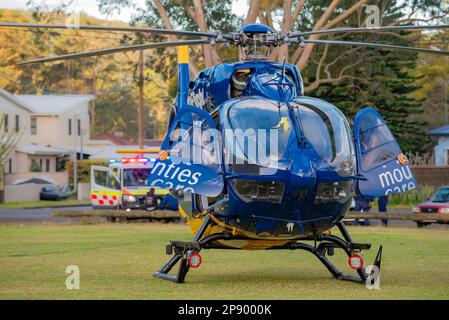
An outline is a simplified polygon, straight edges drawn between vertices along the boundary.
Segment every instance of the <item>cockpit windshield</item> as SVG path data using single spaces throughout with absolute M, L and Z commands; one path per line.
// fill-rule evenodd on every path
M 311 146 L 324 161 L 324 166 L 333 168 L 339 174 L 343 176 L 354 176 L 355 164 L 354 148 L 349 125 L 343 114 L 334 106 L 316 99 L 302 98 L 289 102 L 293 110 L 294 119 L 290 116 L 287 104 L 264 99 L 244 99 L 234 103 L 228 108 L 224 109 L 226 113 L 220 118 L 228 120 L 223 122 L 225 161 L 233 172 L 251 174 L 256 174 L 260 171 L 260 167 L 287 169 L 290 165 L 292 160 L 289 154 L 290 144 L 305 140 L 299 135 L 303 134 L 309 146 Z M 295 126 L 300 130 L 295 130 Z
M 276 102 L 268 100 L 262 100 L 246 99 L 234 104 L 227 110 L 227 124 L 224 125 L 225 149 L 229 155 L 225 154 L 227 163 L 232 165 L 233 170 L 242 169 L 244 164 L 244 171 L 247 173 L 252 164 L 256 169 L 260 166 L 272 168 L 278 168 L 285 164 L 285 157 L 290 143 L 295 140 L 295 130 L 293 130 L 287 107 L 284 103 L 279 105 Z

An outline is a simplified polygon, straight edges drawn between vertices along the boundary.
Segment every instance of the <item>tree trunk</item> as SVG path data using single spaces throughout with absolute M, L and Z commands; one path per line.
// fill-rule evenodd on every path
M 168 16 L 166 11 L 162 4 L 159 0 L 153 0 L 154 5 L 160 16 L 166 29 L 173 29 L 173 27 Z M 198 70 L 194 65 L 190 64 L 189 67 L 191 77 L 195 77 L 198 72 Z M 169 35 L 168 38 L 171 41 L 175 41 L 179 38 L 173 35 Z M 173 50 L 173 48 L 169 48 L 168 50 Z
M 293 0 L 284 0 L 283 7 L 283 17 L 281 29 L 282 32 L 285 33 L 289 32 L 291 29 L 292 24 L 291 17 L 291 9 Z M 278 56 L 278 60 L 283 62 L 284 58 L 288 60 L 288 44 L 283 44 L 279 49 Z
M 207 32 L 207 28 L 204 11 L 202 5 L 202 0 L 193 0 L 195 18 L 192 17 L 198 26 L 199 30 L 202 32 Z M 210 67 L 210 66 L 214 65 L 214 58 L 212 52 L 213 49 L 211 45 L 202 45 L 205 62 L 206 67 Z
M 333 1 L 314 26 L 313 30 L 324 29 L 329 29 L 336 26 L 339 23 L 358 10 L 361 6 L 365 4 L 369 0 L 359 0 L 347 10 L 333 19 L 325 25 L 324 24 L 329 18 L 334 11 L 338 4 L 339 4 L 340 0 L 333 0 Z M 303 70 L 306 66 L 314 48 L 314 44 L 309 43 L 302 49 L 298 47 L 297 52 L 302 51 L 302 53 L 298 60 L 296 64 L 300 70 Z M 307 39 L 311 39 L 315 40 L 319 39 L 322 35 L 312 35 Z
M 250 3 L 248 11 L 247 16 L 244 23 L 247 24 L 255 23 L 257 18 L 259 14 L 261 4 L 261 0 L 250 0 Z
M 313 30 L 317 30 L 320 29 L 329 18 L 334 11 L 335 9 L 338 5 L 340 1 L 341 0 L 333 0 L 331 4 L 328 6 L 326 10 L 321 16 L 316 23 L 313 29 Z M 303 70 L 307 64 L 308 61 L 312 53 L 314 46 L 313 44 L 307 44 L 304 48 L 297 64 L 299 69 L 299 70 Z M 317 35 L 312 35 L 308 38 L 314 40 L 319 38 L 321 36 Z

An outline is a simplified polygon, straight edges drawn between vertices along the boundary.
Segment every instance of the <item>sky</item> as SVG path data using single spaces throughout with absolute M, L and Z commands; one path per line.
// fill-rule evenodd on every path
M 120 20 L 125 22 L 129 22 L 132 14 L 132 9 L 127 8 L 123 9 L 120 13 L 116 13 L 112 16 L 108 17 L 100 13 L 98 9 L 96 0 L 75 0 L 70 8 L 73 11 L 83 11 L 95 17 L 103 19 L 112 20 Z M 27 9 L 26 5 L 29 0 L 0 0 L 0 9 Z M 247 0 L 234 0 L 233 3 L 232 10 L 235 14 L 240 16 L 244 16 L 248 7 Z M 56 6 L 68 1 L 60 0 L 46 0 L 42 2 L 44 2 L 51 7 Z M 146 0 L 132 0 L 137 7 L 144 7 Z M 40 3 L 41 1 L 35 0 L 35 3 Z

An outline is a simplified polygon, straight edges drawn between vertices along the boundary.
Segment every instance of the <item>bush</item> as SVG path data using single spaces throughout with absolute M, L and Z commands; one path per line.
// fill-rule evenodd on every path
M 419 189 L 412 190 L 407 192 L 403 192 L 398 194 L 396 194 L 390 197 L 390 204 L 405 205 L 413 205 L 417 203 L 426 201 L 430 197 L 435 193 L 438 188 L 433 186 L 424 185 L 419 187 Z
M 77 160 L 77 178 L 78 182 L 89 183 L 90 181 L 90 176 L 91 166 L 97 165 L 100 166 L 106 166 L 108 165 L 108 161 L 104 160 Z M 67 166 L 69 174 L 69 183 L 70 187 L 73 187 L 73 169 L 74 169 L 72 160 L 71 160 L 69 161 L 68 162 L 68 166 Z

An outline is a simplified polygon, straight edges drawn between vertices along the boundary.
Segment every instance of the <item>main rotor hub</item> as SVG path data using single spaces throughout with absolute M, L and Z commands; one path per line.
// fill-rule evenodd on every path
M 245 60 L 262 60 L 267 58 L 273 48 L 292 41 L 297 42 L 297 40 L 290 39 L 286 33 L 276 32 L 268 26 L 261 24 L 248 24 L 243 26 L 235 33 L 229 34 L 223 37 L 227 40 L 232 42 L 241 48 L 242 55 Z

